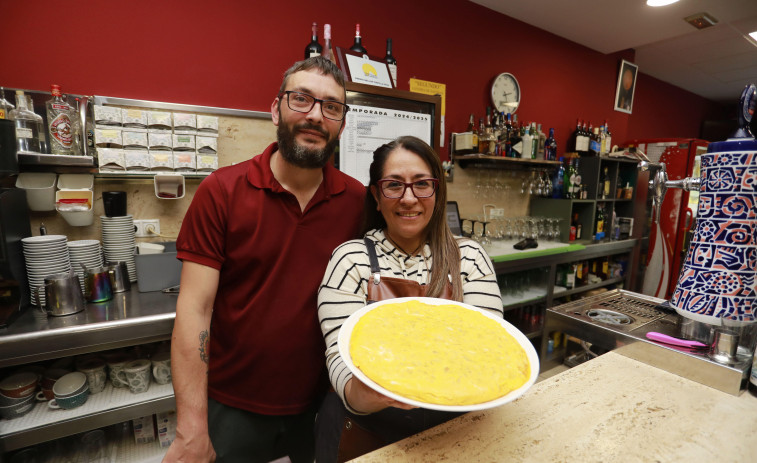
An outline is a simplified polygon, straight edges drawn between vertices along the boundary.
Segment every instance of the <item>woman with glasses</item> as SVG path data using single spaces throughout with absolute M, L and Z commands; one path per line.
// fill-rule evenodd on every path
M 418 138 L 406 135 L 380 147 L 374 152 L 365 210 L 364 239 L 348 241 L 334 251 L 319 290 L 318 313 L 327 348 L 326 354 L 330 380 L 334 389 L 325 400 L 319 412 L 316 429 L 316 456 L 319 463 L 343 461 L 417 433 L 448 420 L 458 415 L 434 410 L 418 409 L 380 394 L 353 377 L 338 353 L 337 340 L 342 323 L 354 312 L 371 302 L 397 297 L 421 296 L 444 298 L 468 303 L 503 316 L 501 297 L 492 263 L 479 244 L 469 239 L 458 239 L 453 236 L 446 222 L 446 186 L 441 161 L 431 147 Z

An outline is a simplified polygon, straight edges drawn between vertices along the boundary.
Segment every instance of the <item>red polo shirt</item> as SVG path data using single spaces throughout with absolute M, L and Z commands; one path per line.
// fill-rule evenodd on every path
M 272 144 L 262 154 L 242 163 L 217 170 L 201 183 L 184 219 L 177 242 L 178 258 L 219 269 L 220 277 L 210 329 L 209 397 L 228 405 L 262 414 L 279 415 L 301 413 L 312 404 L 325 384 L 325 347 L 317 316 L 317 290 L 332 252 L 340 243 L 358 236 L 366 189 L 361 183 L 329 165 L 323 168 L 323 181 L 303 213 L 295 196 L 285 190 L 273 176 L 269 159 L 278 146 Z

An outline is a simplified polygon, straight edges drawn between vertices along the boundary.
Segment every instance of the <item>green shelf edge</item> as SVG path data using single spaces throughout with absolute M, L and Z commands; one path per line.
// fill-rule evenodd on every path
M 489 256 L 493 263 L 505 262 L 538 257 L 560 254 L 570 252 L 578 251 L 586 249 L 586 246 L 579 244 L 571 244 L 564 247 L 545 249 L 537 249 L 510 254 L 495 256 Z

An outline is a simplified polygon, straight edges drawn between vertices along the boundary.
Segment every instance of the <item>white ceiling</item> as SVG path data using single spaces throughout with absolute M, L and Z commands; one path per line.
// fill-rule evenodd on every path
M 757 0 L 683 0 L 668 6 L 653 8 L 646 5 L 646 0 L 469 0 L 476 3 L 605 54 L 631 49 L 635 50 L 634 63 L 639 66 L 639 71 L 706 98 L 720 102 L 735 102 L 747 83 L 757 83 L 757 41 L 747 35 L 757 30 Z M 683 18 L 705 11 L 719 22 L 714 26 L 700 30 L 687 23 Z

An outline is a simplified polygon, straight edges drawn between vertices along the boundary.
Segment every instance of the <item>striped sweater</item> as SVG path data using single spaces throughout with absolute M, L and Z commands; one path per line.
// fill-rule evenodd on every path
M 319 289 L 318 300 L 318 312 L 320 324 L 326 343 L 326 360 L 331 384 L 344 402 L 344 388 L 352 375 L 344 363 L 338 351 L 337 340 L 342 323 L 353 313 L 366 305 L 368 280 L 370 276 L 370 264 L 365 245 L 362 240 L 351 240 L 337 247 L 333 253 Z M 459 239 L 461 259 L 460 277 L 463 283 L 463 302 L 495 313 L 503 317 L 502 301 L 493 266 L 489 258 L 479 244 L 469 239 Z M 429 245 L 424 246 L 422 256 L 409 256 L 396 249 L 381 230 L 370 230 L 365 236 L 375 242 L 381 275 L 412 280 L 425 285 L 430 275 L 429 270 L 432 265 Z

